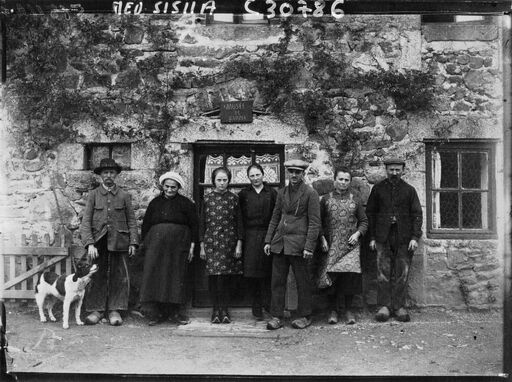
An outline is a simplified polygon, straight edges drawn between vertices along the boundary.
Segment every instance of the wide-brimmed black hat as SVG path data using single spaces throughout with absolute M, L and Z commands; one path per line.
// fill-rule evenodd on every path
M 100 175 L 103 170 L 108 169 L 113 169 L 117 171 L 117 173 L 121 173 L 122 167 L 118 164 L 116 163 L 114 159 L 108 158 L 104 158 L 100 160 L 100 165 L 94 169 L 94 173 Z

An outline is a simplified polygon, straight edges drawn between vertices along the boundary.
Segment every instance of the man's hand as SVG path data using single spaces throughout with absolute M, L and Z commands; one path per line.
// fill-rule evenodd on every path
M 411 239 L 408 246 L 408 250 L 412 252 L 416 250 L 418 248 L 418 244 L 416 240 L 412 239 Z
M 88 245 L 88 257 L 92 260 L 94 260 L 99 256 L 97 248 L 92 244 Z
M 348 243 L 351 245 L 356 245 L 358 242 L 359 238 L 361 235 L 362 234 L 358 231 L 356 231 L 353 235 L 352 234 L 348 240 Z
M 133 257 L 136 253 L 136 246 L 134 245 L 130 245 L 128 251 L 129 256 L 130 258 Z
M 264 253 L 268 256 L 270 256 L 270 248 L 271 248 L 270 244 L 265 244 L 264 249 Z
M 240 240 L 238 240 L 237 243 L 234 256 L 236 259 L 240 259 L 242 256 L 242 241 Z
M 191 262 L 194 256 L 195 243 L 191 243 L 189 251 L 188 260 L 188 262 Z
M 370 249 L 374 251 L 376 250 L 376 242 L 375 240 L 371 240 L 369 244 Z
M 303 253 L 303 258 L 306 259 L 311 259 L 313 256 L 313 252 L 306 250 L 304 250 Z
M 329 250 L 329 246 L 327 241 L 324 235 L 323 237 L 322 235 L 321 240 L 321 248 L 324 252 L 328 252 Z

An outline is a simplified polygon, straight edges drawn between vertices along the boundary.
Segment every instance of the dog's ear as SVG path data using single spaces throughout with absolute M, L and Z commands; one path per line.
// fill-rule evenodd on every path
M 74 273 L 72 278 L 73 282 L 76 282 L 78 280 L 79 276 L 78 277 L 78 272 L 76 272 Z

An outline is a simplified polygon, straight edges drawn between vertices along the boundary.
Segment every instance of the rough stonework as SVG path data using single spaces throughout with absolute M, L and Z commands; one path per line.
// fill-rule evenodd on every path
M 188 15 L 141 15 L 135 18 L 115 15 L 72 15 L 68 18 L 38 19 L 36 33 L 47 32 L 48 40 L 29 40 L 27 30 L 36 16 L 7 19 L 8 63 L 6 89 L 10 97 L 2 116 L 6 146 L 2 148 L 0 208 L 2 226 L 0 240 L 11 245 L 55 245 L 56 238 L 65 237 L 67 246 L 81 246 L 78 230 L 88 191 L 99 185 L 86 160 L 89 144 L 109 143 L 130 145 L 130 156 L 119 155 L 130 167 L 119 175 L 119 184 L 132 194 L 137 220 L 141 222 L 149 201 L 158 194 L 157 178 L 162 172 L 170 170 L 181 172 L 187 185 L 182 193 L 194 197 L 194 145 L 203 141 L 230 143 L 251 142 L 283 144 L 285 158 L 302 157 L 311 162 L 306 180 L 324 193 L 331 191 L 333 167 L 345 163 L 354 173 L 354 189 L 365 201 L 373 184 L 385 178 L 383 158 L 396 155 L 407 159 L 404 179 L 416 187 L 426 216 L 426 172 L 424 139 L 496 138 L 498 154 L 502 149 L 503 110 L 502 99 L 501 36 L 497 24 L 471 25 L 422 25 L 420 16 L 346 16 L 339 21 L 294 18 L 288 21 L 249 25 L 205 24 L 205 20 Z M 452 240 L 424 238 L 414 258 L 410 278 L 410 304 L 482 308 L 502 306 L 502 241 L 505 211 L 497 207 L 497 239 L 482 240 Z M 386 73 L 402 73 L 407 81 L 414 71 L 433 76 L 432 105 L 409 105 L 370 79 L 382 80 Z M 254 100 L 253 123 L 221 124 L 218 110 L 222 101 Z M 44 114 L 38 108 L 28 113 L 21 108 L 30 107 L 31 93 L 19 85 L 35 76 L 48 76 Z M 374 256 L 366 248 L 363 252 L 365 275 L 365 304 L 375 304 Z M 38 43 L 47 49 L 49 74 L 27 63 Z M 503 162 L 498 155 L 496 190 L 503 190 Z M 53 116 L 52 102 L 60 103 Z M 279 65 L 290 65 L 289 70 L 281 71 Z M 498 191 L 498 207 L 504 197 Z

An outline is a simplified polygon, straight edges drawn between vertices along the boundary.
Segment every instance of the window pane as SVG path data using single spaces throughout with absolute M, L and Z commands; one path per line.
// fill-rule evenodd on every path
M 488 228 L 487 211 L 487 193 L 462 193 L 462 228 L 473 228 L 486 229 Z
M 101 145 L 97 146 L 94 146 L 90 147 L 89 168 L 89 169 L 93 169 L 99 166 L 101 159 L 105 158 L 109 158 L 109 147 L 106 145 Z
M 433 211 L 435 216 L 433 220 L 435 225 L 434 224 L 434 228 L 459 228 L 458 217 L 458 194 L 455 192 L 434 192 L 433 203 L 438 209 Z
M 457 152 L 433 152 L 432 158 L 433 180 L 433 188 L 458 188 L 458 175 Z
M 264 181 L 270 183 L 280 183 L 280 159 L 279 154 L 265 154 L 263 155 L 256 155 L 256 162 L 260 164 L 263 168 L 264 172 Z
M 219 167 L 223 166 L 223 159 L 222 155 L 215 156 L 213 155 L 208 155 L 206 159 L 205 168 L 202 181 L 205 183 L 211 183 L 211 175 L 213 171 L 214 170 Z
M 242 155 L 238 157 L 234 156 L 229 156 L 227 159 L 227 166 L 229 170 L 230 170 L 232 174 L 232 178 L 231 183 L 250 183 L 250 182 L 247 176 L 247 168 L 251 163 L 251 157 Z
M 487 189 L 488 187 L 488 181 L 487 177 L 488 171 L 488 160 L 487 153 L 483 152 L 479 153 L 474 152 L 472 153 L 461 153 L 462 179 L 462 187 L 468 189 L 468 188 Z
M 113 145 L 112 150 L 112 158 L 124 169 L 129 169 L 131 166 L 131 148 L 130 144 L 120 144 L 118 145 Z

